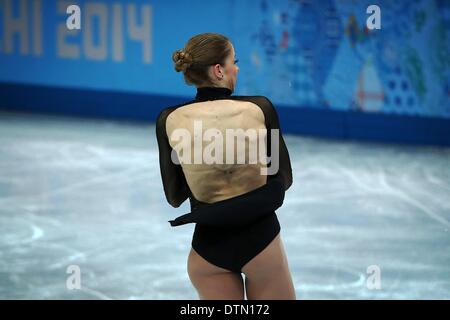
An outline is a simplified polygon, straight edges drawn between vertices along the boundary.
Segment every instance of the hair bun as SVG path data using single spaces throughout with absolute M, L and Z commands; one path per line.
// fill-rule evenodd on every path
M 175 70 L 178 72 L 182 71 L 185 72 L 192 65 L 193 61 L 193 60 L 190 54 L 182 49 L 175 51 L 172 57 L 172 58 L 175 63 Z

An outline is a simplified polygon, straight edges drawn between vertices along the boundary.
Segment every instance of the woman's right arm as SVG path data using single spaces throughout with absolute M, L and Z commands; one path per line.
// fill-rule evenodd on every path
M 269 214 L 271 214 L 283 204 L 285 193 L 285 186 L 280 174 L 273 176 L 268 176 L 268 180 L 266 184 L 258 188 L 246 193 L 235 197 L 209 204 L 204 204 L 194 208 L 191 212 L 178 217 L 174 220 L 169 221 L 172 226 L 177 226 L 189 223 L 198 223 L 203 225 L 229 227 L 243 226 L 253 222 Z
M 173 163 L 171 158 L 172 148 L 170 145 L 166 130 L 166 120 L 168 116 L 175 108 L 166 108 L 159 113 L 156 122 L 156 134 L 159 152 L 159 160 L 161 177 L 167 201 L 175 208 L 179 207 L 189 196 L 189 190 L 181 165 Z

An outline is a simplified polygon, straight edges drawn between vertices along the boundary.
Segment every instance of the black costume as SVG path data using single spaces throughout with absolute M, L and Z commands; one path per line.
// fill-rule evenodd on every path
M 156 125 L 161 175 L 164 189 L 167 200 L 173 207 L 178 207 L 189 197 L 192 211 L 169 222 L 173 226 L 196 222 L 192 243 L 193 249 L 205 259 L 213 264 L 231 271 L 240 273 L 242 267 L 260 252 L 276 237 L 280 230 L 280 226 L 275 211 L 282 205 L 285 191 L 292 185 L 292 171 L 289 155 L 280 129 L 279 130 L 279 169 L 277 174 L 267 176 L 267 183 L 261 187 L 231 198 L 213 203 L 207 203 L 197 200 L 192 194 L 180 165 L 174 164 L 171 159 L 172 150 L 166 131 L 166 120 L 168 115 L 177 108 L 192 103 L 209 100 L 226 99 L 246 101 L 252 102 L 261 108 L 265 117 L 265 123 L 267 130 L 267 155 L 270 156 L 271 148 L 270 129 L 279 129 L 279 122 L 277 114 L 270 100 L 263 96 L 231 96 L 232 91 L 224 87 L 205 87 L 197 89 L 197 94 L 194 100 L 172 107 L 166 108 L 159 113 Z

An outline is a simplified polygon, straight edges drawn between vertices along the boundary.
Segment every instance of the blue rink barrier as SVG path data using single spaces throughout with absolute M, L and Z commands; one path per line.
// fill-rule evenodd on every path
M 365 113 L 354 111 L 342 111 L 304 107 L 295 107 L 276 104 L 283 133 L 307 135 L 330 138 L 385 142 L 393 143 L 450 146 L 450 119 L 411 116 L 375 113 Z M 154 122 L 160 110 L 164 108 L 191 100 L 193 96 L 185 97 L 118 91 L 110 91 L 20 84 L 0 83 L 0 110 L 25 112 L 42 113 L 120 120 L 127 120 L 143 122 Z

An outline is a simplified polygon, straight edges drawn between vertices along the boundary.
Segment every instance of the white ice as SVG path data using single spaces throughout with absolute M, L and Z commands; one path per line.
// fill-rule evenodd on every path
M 185 267 L 194 225 L 172 228 L 167 221 L 189 211 L 188 201 L 175 210 L 166 202 L 161 183 L 154 124 L 135 123 L 1 112 L 0 117 L 0 299 L 198 299 L 188 277 Z M 295 284 L 298 299 L 450 299 L 450 148 L 399 146 L 326 140 L 285 134 L 285 139 L 290 153 L 295 181 L 287 193 L 283 207 L 277 210 L 289 263 Z M 65 272 L 70 265 L 78 265 L 81 271 L 81 290 L 67 290 L 66 281 L 70 274 Z M 373 264 L 380 269 L 380 289 L 374 289 L 367 285 L 374 278 L 367 271 Z

